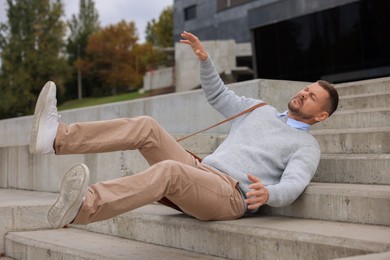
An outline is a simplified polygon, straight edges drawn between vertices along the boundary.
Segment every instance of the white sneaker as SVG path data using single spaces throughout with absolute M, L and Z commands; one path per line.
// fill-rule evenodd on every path
M 54 82 L 48 81 L 45 85 L 41 91 L 39 96 L 37 102 L 34 113 L 30 142 L 29 147 L 30 153 L 36 154 L 43 153 L 53 153 L 54 151 L 53 146 L 59 124 L 59 119 L 60 117 L 57 110 L 56 89 Z
M 61 228 L 69 224 L 74 220 L 77 215 L 82 204 L 87 191 L 88 186 L 89 182 L 89 170 L 87 166 L 83 164 L 77 164 L 68 171 L 65 175 L 62 181 L 59 196 L 56 201 L 53 205 L 49 210 L 47 216 L 48 221 L 51 227 L 56 228 Z

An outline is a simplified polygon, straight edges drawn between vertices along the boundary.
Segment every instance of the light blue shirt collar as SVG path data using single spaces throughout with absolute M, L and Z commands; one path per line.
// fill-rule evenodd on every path
M 305 123 L 288 117 L 287 115 L 288 111 L 284 111 L 286 112 L 280 113 L 279 112 L 278 117 L 281 118 L 287 117 L 287 121 L 286 124 L 294 128 L 308 132 L 310 129 L 310 124 Z

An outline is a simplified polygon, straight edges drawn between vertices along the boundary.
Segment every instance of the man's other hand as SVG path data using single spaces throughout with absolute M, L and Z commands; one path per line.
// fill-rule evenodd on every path
M 245 201 L 248 205 L 248 209 L 255 209 L 267 203 L 269 197 L 269 193 L 268 189 L 264 186 L 260 180 L 254 176 L 250 174 L 247 174 L 248 178 L 252 183 L 249 187 L 251 190 L 245 194 L 247 198 Z

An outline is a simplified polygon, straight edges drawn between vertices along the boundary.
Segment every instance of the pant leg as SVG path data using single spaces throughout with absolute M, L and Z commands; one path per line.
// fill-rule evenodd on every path
M 72 154 L 97 153 L 138 149 L 150 165 L 165 160 L 175 160 L 190 165 L 195 165 L 195 161 L 194 157 L 188 154 L 183 147 L 152 118 L 148 116 L 139 116 L 141 117 L 116 119 L 112 120 L 89 122 L 76 123 L 67 125 L 61 122 L 58 129 L 55 142 L 55 148 L 56 154 Z
M 134 209 L 159 200 L 164 197 L 166 197 L 181 208 L 185 213 L 194 217 L 200 220 L 222 220 L 235 219 L 241 217 L 244 213 L 244 203 L 241 194 L 237 188 L 237 182 L 233 178 L 206 165 L 197 162 L 195 167 L 171 160 L 167 160 L 155 164 L 148 169 L 138 174 L 95 184 L 90 186 L 84 202 L 73 224 L 85 224 L 111 218 Z

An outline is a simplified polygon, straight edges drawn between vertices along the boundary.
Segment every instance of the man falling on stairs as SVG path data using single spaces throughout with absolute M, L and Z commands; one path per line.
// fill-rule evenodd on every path
M 146 116 L 99 121 L 67 124 L 60 121 L 56 105 L 56 88 L 54 82 L 48 82 L 41 91 L 36 105 L 31 135 L 30 152 L 34 154 L 54 153 L 58 155 L 109 152 L 113 151 L 138 149 L 150 165 L 148 169 L 134 175 L 97 183 L 89 186 L 89 171 L 86 165 L 79 164 L 70 169 L 65 175 L 62 182 L 59 197 L 48 213 L 48 221 L 53 228 L 60 228 L 70 224 L 86 224 L 111 218 L 137 208 L 163 199 L 168 200 L 186 214 L 200 220 L 230 220 L 239 218 L 248 212 L 254 212 L 261 206 L 266 204 L 272 207 L 281 207 L 291 204 L 304 190 L 314 175 L 320 159 L 320 148 L 314 137 L 308 133 L 310 126 L 326 119 L 338 108 L 338 94 L 334 87 L 326 81 L 318 81 L 309 85 L 297 93 L 289 102 L 287 111 L 281 114 L 272 106 L 266 105 L 231 121 L 231 127 L 228 135 L 222 144 L 210 155 L 199 161 L 189 153 L 151 117 Z M 181 43 L 189 45 L 200 61 L 200 76 L 204 95 L 211 106 L 227 118 L 263 101 L 239 96 L 225 86 L 218 74 L 211 59 L 196 36 L 183 31 Z

